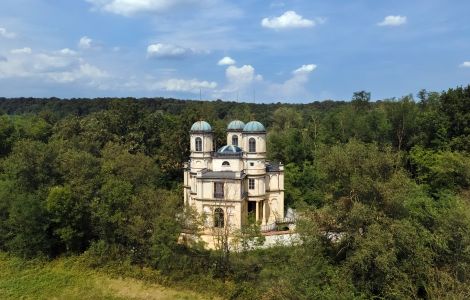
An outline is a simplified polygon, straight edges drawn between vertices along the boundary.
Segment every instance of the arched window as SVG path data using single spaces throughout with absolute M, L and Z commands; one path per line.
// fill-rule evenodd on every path
M 256 142 L 254 138 L 250 138 L 249 141 L 249 152 L 256 152 Z
M 202 139 L 199 137 L 198 136 L 195 140 L 195 149 L 197 152 L 201 152 L 202 150 Z
M 238 137 L 237 135 L 233 135 L 232 138 L 232 145 L 237 146 L 238 146 Z
M 223 228 L 224 226 L 224 212 L 222 208 L 216 208 L 214 211 L 214 227 L 219 228 Z
M 230 166 L 230 163 L 228 161 L 224 161 L 222 164 L 222 166 Z

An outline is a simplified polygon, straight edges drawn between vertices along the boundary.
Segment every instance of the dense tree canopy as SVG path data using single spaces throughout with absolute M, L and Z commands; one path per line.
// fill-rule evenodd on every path
M 189 128 L 193 122 L 202 118 L 213 125 L 218 146 L 225 143 L 224 128 L 230 119 L 259 120 L 268 128 L 268 154 L 270 160 L 283 162 L 286 167 L 285 187 L 286 205 L 297 209 L 301 218 L 296 228 L 303 242 L 294 247 L 251 251 L 232 255 L 224 278 L 225 296 L 235 298 L 296 299 L 343 299 L 380 297 L 390 299 L 417 298 L 469 298 L 470 291 L 470 86 L 447 90 L 441 93 L 419 91 L 416 102 L 411 94 L 402 98 L 371 102 L 370 92 L 355 92 L 350 102 L 325 101 L 308 104 L 253 104 L 217 101 L 203 102 L 166 99 L 0 99 L 0 168 L 0 250 L 26 257 L 49 257 L 85 253 L 93 265 L 119 260 L 155 268 L 172 279 L 205 282 L 219 282 L 218 255 L 196 246 L 188 248 L 178 243 L 179 233 L 187 228 L 189 218 L 197 219 L 193 212 L 183 207 L 181 198 L 182 164 L 189 156 Z

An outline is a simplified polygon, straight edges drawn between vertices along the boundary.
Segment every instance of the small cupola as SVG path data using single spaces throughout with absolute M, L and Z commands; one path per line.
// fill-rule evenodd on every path
M 246 133 L 265 133 L 266 131 L 264 125 L 257 121 L 251 121 L 245 125 L 243 129 L 243 132 Z
M 235 121 L 230 122 L 227 127 L 227 131 L 234 131 L 239 132 L 243 131 L 244 127 L 245 127 L 245 123 L 239 120 L 233 120 Z
M 210 124 L 205 121 L 196 121 L 191 127 L 191 132 L 212 132 L 212 128 Z

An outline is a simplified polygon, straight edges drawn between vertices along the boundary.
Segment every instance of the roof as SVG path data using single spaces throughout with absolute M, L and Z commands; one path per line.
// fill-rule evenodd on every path
M 236 146 L 232 145 L 226 145 L 222 147 L 221 146 L 218 151 L 214 153 L 214 157 L 221 157 L 228 158 L 226 157 L 238 158 L 242 157 L 243 153 L 243 150 L 240 148 Z
M 244 129 L 245 125 L 245 123 L 239 120 L 235 120 L 231 122 L 230 122 L 227 128 L 227 130 L 232 131 L 242 131 Z
M 266 171 L 269 172 L 279 172 L 280 170 L 280 168 L 278 164 L 270 164 L 266 166 Z
M 243 152 L 244 151 L 240 148 L 236 146 L 232 145 L 226 145 L 222 147 L 217 151 L 217 153 L 222 154 L 234 154 Z
M 205 121 L 196 121 L 191 127 L 191 131 L 207 132 L 211 132 L 212 130 L 211 125 Z
M 251 121 L 244 126 L 243 131 L 244 132 L 266 132 L 264 125 L 257 121 Z

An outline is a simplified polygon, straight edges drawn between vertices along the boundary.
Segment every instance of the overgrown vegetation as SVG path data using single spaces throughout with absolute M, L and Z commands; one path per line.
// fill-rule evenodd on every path
M 355 92 L 351 102 L 327 102 L 299 105 L 180 101 L 167 99 L 107 99 L 62 101 L 57 99 L 2 99 L 0 107 L 5 113 L 0 118 L 0 250 L 25 258 L 54 259 L 58 257 L 79 255 L 89 267 L 121 266 L 120 272 L 136 267 L 151 269 L 159 278 L 145 278 L 166 284 L 179 283 L 194 289 L 205 290 L 233 299 L 286 299 L 415 298 L 432 299 L 447 298 L 462 299 L 470 297 L 470 86 L 437 93 L 419 92 L 417 101 L 411 96 L 372 103 L 367 92 Z M 182 206 L 182 164 L 188 157 L 189 129 L 192 123 L 200 119 L 208 120 L 216 130 L 217 145 L 223 145 L 225 127 L 230 119 L 258 119 L 268 127 L 269 159 L 286 164 L 286 204 L 298 210 L 302 217 L 297 229 L 304 243 L 292 248 L 281 247 L 232 254 L 221 276 L 220 255 L 197 247 L 186 248 L 176 242 L 188 215 Z
M 157 300 L 190 299 L 218 299 L 207 293 L 203 295 L 185 290 L 180 287 L 167 287 L 147 281 L 127 278 L 123 278 L 107 269 L 93 270 L 85 265 L 82 258 L 73 257 L 57 259 L 51 262 L 39 259 L 26 260 L 0 253 L 0 266 L 2 271 L 0 275 L 0 299 L 12 299 L 111 299 L 115 300 L 122 299 L 140 299 L 144 300 L 151 299 Z M 148 270 L 139 270 L 138 273 L 150 278 L 156 271 Z M 128 272 L 135 268 L 128 266 Z

